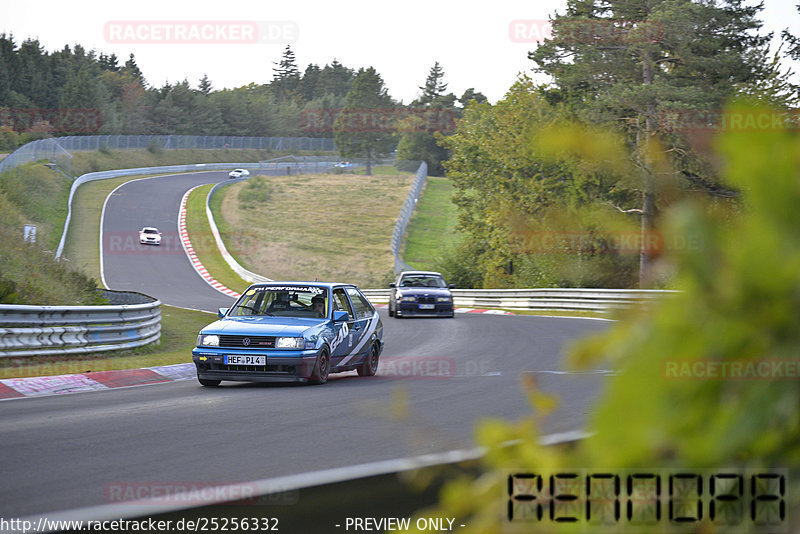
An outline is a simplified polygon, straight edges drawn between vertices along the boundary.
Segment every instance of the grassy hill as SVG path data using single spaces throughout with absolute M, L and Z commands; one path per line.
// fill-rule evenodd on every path
M 211 204 L 227 247 L 245 268 L 273 279 L 324 280 L 353 282 L 363 287 L 385 287 L 393 276 L 393 260 L 390 247 L 391 235 L 397 216 L 414 177 L 394 170 L 394 174 L 378 174 L 371 176 L 348 174 L 330 174 L 258 177 L 223 188 Z

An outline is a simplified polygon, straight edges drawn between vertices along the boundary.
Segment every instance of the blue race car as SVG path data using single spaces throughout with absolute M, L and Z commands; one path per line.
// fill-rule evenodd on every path
M 272 282 L 250 286 L 230 308 L 219 308 L 219 319 L 201 330 L 196 347 L 192 352 L 199 382 L 204 386 L 218 386 L 222 380 L 251 381 L 303 382 L 322 384 L 327 381 L 329 374 L 355 370 L 362 376 L 374 376 L 377 370 L 379 357 L 383 349 L 383 325 L 376 310 L 355 285 L 312 282 Z
M 454 307 L 452 295 L 450 291 L 456 287 L 452 284 L 447 284 L 440 273 L 429 271 L 404 271 L 399 274 L 396 282 L 390 284 L 389 316 L 398 318 L 414 316 L 441 317 L 454 318 Z

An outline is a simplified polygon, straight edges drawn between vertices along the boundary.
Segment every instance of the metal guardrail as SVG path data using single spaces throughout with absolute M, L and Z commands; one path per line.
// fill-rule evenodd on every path
M 605 312 L 648 302 L 676 292 L 669 290 L 586 289 L 582 288 L 543 289 L 452 289 L 454 303 L 457 307 L 486 308 L 494 307 L 516 309 L 590 311 Z M 363 289 L 364 294 L 372 303 L 388 303 L 391 289 Z
M 81 353 L 103 352 L 134 348 L 158 341 L 161 333 L 161 301 L 139 293 L 110 291 L 104 289 L 103 294 L 111 302 L 126 302 L 122 304 L 92 306 L 58 306 L 0 305 L 0 358 L 48 355 L 67 355 Z
M 0 162 L 0 173 L 10 170 L 22 164 L 45 159 L 57 165 L 65 173 L 71 177 L 71 164 L 72 156 L 69 151 L 86 151 L 103 149 L 120 150 L 156 148 L 161 149 L 255 149 L 310 151 L 335 151 L 335 146 L 332 138 L 292 137 L 246 137 L 222 136 L 159 135 L 89 135 L 85 136 L 69 136 L 50 138 L 33 141 L 18 148 Z
M 395 261 L 395 272 L 399 272 L 403 270 L 412 270 L 413 268 L 402 260 L 399 256 L 399 249 L 409 221 L 418 201 L 419 195 L 427 179 L 427 165 L 423 160 L 417 170 L 415 179 L 410 189 L 397 220 L 392 234 L 391 243 L 391 248 Z

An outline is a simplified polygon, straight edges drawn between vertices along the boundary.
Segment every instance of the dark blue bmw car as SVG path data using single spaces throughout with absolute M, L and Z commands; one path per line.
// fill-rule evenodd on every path
M 374 307 L 355 285 L 315 282 L 274 282 L 251 285 L 230 309 L 219 309 L 220 319 L 202 329 L 192 352 L 199 382 L 205 386 L 218 386 L 222 380 L 326 383 L 329 374 L 355 370 L 362 376 L 375 376 L 383 346 L 383 325 Z
M 454 306 L 451 291 L 455 286 L 451 284 L 447 284 L 440 273 L 429 271 L 405 271 L 400 273 L 395 283 L 390 284 L 391 289 L 388 314 L 397 318 L 413 316 L 444 317 L 454 317 Z

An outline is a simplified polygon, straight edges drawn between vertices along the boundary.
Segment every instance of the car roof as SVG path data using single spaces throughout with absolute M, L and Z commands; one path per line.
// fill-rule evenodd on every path
M 157 230 L 157 228 L 155 227 L 146 227 L 146 226 L 142 228 L 143 232 L 145 230 Z
M 399 276 L 407 275 L 411 274 L 412 275 L 431 275 L 442 276 L 440 272 L 428 271 L 402 271 Z
M 249 287 L 283 286 L 304 286 L 304 285 L 331 288 L 342 286 L 348 286 L 357 287 L 355 284 L 349 283 L 321 282 L 317 281 L 274 281 L 272 282 L 268 282 L 253 284 Z

